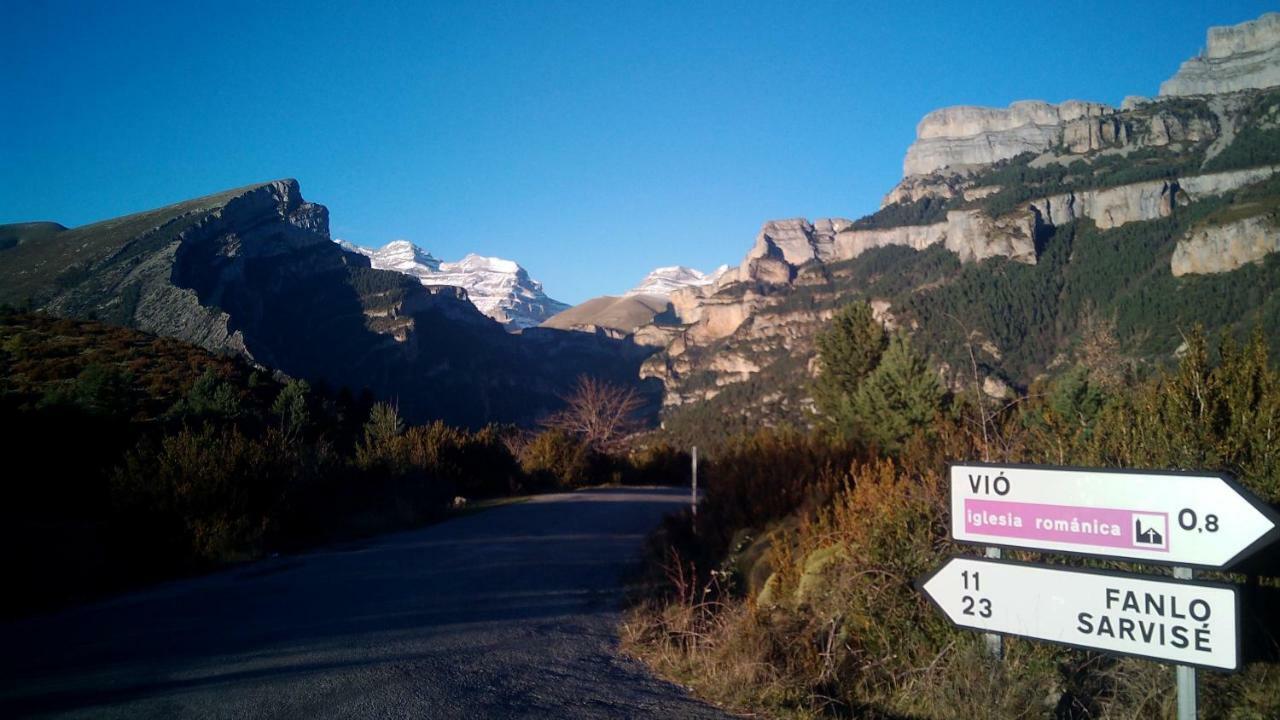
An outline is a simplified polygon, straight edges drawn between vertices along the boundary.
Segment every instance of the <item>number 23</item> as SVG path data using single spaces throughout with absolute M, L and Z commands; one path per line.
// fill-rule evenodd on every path
M 978 598 L 975 603 L 975 599 L 971 596 L 963 596 L 962 600 L 964 604 L 963 613 L 967 615 L 975 615 L 985 618 L 990 618 L 992 615 L 992 605 L 990 600 L 986 598 Z M 975 613 L 975 605 L 978 607 Z

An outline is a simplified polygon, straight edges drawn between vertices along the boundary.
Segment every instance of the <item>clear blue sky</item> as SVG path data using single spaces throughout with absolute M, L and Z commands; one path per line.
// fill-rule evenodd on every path
M 370 246 L 405 237 L 450 260 L 471 251 L 518 260 L 553 296 L 571 302 L 628 288 L 655 265 L 684 264 L 704 269 L 741 260 L 763 220 L 784 217 L 858 216 L 871 212 L 900 175 L 902 157 L 922 114 L 953 104 L 1005 105 L 1016 99 L 1120 101 L 1127 94 L 1149 95 L 1203 44 L 1207 26 L 1242 22 L 1275 7 L 1267 2 L 889 2 L 779 3 L 515 2 L 511 3 L 69 2 L 0 0 L 4 31 L 0 60 L 0 223 L 45 218 L 73 226 L 266 179 L 296 177 L 307 198 L 330 207 L 334 235 Z

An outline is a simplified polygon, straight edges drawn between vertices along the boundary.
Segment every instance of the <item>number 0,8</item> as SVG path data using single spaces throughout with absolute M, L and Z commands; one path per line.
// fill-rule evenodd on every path
M 966 615 L 976 615 L 985 618 L 990 618 L 992 615 L 992 605 L 990 600 L 986 598 L 975 598 L 971 596 L 962 596 L 962 601 L 964 606 L 962 612 Z
M 1196 512 L 1189 508 L 1184 508 L 1178 514 L 1177 519 L 1180 527 L 1185 530 L 1196 530 L 1198 525 L 1198 518 Z M 1219 523 L 1218 516 L 1214 514 L 1206 514 L 1204 518 L 1204 524 L 1198 528 L 1202 532 L 1217 532 L 1219 528 Z

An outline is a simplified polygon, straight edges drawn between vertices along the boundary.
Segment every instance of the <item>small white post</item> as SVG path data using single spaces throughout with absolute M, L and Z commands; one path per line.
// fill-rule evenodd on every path
M 1197 720 L 1197 695 L 1196 672 L 1194 667 L 1179 664 L 1176 669 L 1177 713 L 1178 720 Z M 1194 577 L 1193 569 L 1189 567 L 1177 566 L 1173 568 L 1173 577 L 1182 580 L 1190 580 Z
M 1003 639 L 1000 635 L 993 633 L 985 633 L 984 638 L 988 654 L 997 661 L 1003 661 Z M 1002 556 L 1002 552 L 1000 548 L 987 546 L 985 549 L 985 557 L 999 560 Z
M 691 494 L 690 498 L 691 506 L 691 512 L 694 525 L 693 526 L 696 533 L 696 520 L 698 497 L 697 498 L 698 486 L 698 451 L 696 446 L 693 446 L 691 454 Z

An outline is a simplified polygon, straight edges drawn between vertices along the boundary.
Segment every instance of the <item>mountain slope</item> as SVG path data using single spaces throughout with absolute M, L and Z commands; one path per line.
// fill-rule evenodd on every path
M 1201 87 L 1229 87 L 1232 93 L 1130 99 L 1119 109 L 1092 103 L 1014 103 L 1009 109 L 953 108 L 927 114 L 904 164 L 905 175 L 875 214 L 856 220 L 836 219 L 767 221 L 741 264 L 708 286 L 673 292 L 673 317 L 637 330 L 638 336 L 665 336 L 664 350 L 647 360 L 643 373 L 665 382 L 668 428 L 691 431 L 778 422 L 809 423 L 809 386 L 817 368 L 813 339 L 837 307 L 854 300 L 868 299 L 884 321 L 907 330 L 956 389 L 974 384 L 970 348 L 977 360 L 980 386 L 997 395 L 1009 384 L 1019 389 L 1079 361 L 1079 333 L 1101 328 L 1115 337 L 1117 362 L 1141 367 L 1172 362 L 1184 332 L 1197 323 L 1238 336 L 1260 325 L 1280 351 L 1280 346 L 1280 126 L 1280 88 L 1246 85 L 1271 83 L 1272 72 L 1255 64 L 1278 62 L 1265 48 L 1280 47 L 1280 24 L 1266 16 L 1260 23 L 1225 35 L 1250 37 L 1235 57 L 1209 37 L 1215 64 L 1227 76 L 1220 85 L 1200 74 Z
M 670 304 L 664 296 L 653 294 L 636 294 L 622 297 L 604 296 L 592 299 L 563 311 L 544 322 L 542 327 L 590 333 L 600 333 L 613 337 L 627 337 L 633 335 L 637 329 L 653 322 L 657 316 L 669 312 Z
M 233 190 L 143 213 L 63 231 L 46 225 L 0 227 L 0 236 L 14 239 L 0 254 L 0 302 L 33 307 L 55 315 L 99 319 L 193 342 L 210 350 L 237 354 L 287 374 L 358 389 L 366 386 L 382 397 L 396 399 L 407 416 L 416 419 L 442 418 L 458 424 L 476 425 L 491 421 L 530 423 L 557 406 L 579 373 L 633 384 L 644 351 L 603 338 L 546 330 L 529 338 L 513 337 L 467 302 L 463 289 L 424 286 L 410 276 L 371 268 L 367 258 L 344 251 L 328 237 L 328 210 L 303 199 L 295 180 L 283 180 Z
M 427 286 L 451 286 L 465 289 L 469 300 L 484 314 L 513 330 L 518 330 L 535 326 L 569 306 L 546 295 L 541 282 L 531 279 L 526 270 L 515 262 L 499 258 L 469 254 L 457 262 L 443 262 L 408 241 L 396 240 L 374 251 L 343 241 L 338 241 L 344 249 L 362 254 L 369 258 L 374 268 L 392 270 L 411 275 Z

